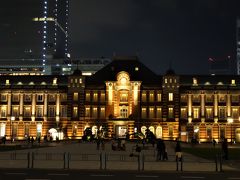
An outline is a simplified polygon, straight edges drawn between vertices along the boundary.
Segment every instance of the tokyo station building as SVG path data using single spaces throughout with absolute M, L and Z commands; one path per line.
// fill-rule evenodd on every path
M 83 76 L 80 70 L 76 70 L 72 75 L 65 76 L 59 75 L 25 76 L 0 76 L 0 136 L 4 136 L 8 139 L 12 138 L 22 140 L 29 136 L 38 137 L 42 137 L 48 135 L 62 139 L 78 139 L 82 138 L 84 131 L 87 127 L 92 129 L 93 134 L 96 134 L 98 130 L 102 130 L 106 138 L 111 138 L 114 136 L 118 138 L 124 138 L 127 132 L 131 135 L 138 131 L 144 133 L 147 128 L 155 134 L 157 138 L 161 138 L 165 140 L 174 140 L 178 138 L 183 141 L 190 141 L 193 137 L 202 142 L 212 141 L 214 139 L 219 142 L 222 138 L 226 138 L 230 141 L 240 142 L 240 80 L 239 76 L 221 75 L 179 75 L 169 68 L 164 75 L 157 75 L 139 61 L 137 57 L 114 57 L 111 63 L 110 63 L 91 76 Z

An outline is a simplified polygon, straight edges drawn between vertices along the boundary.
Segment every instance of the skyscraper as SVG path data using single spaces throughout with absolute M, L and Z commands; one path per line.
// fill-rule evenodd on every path
M 42 21 L 42 27 L 43 25 L 42 32 L 42 64 L 45 68 L 48 59 L 57 58 L 67 58 L 69 54 L 68 51 L 68 26 L 69 4 L 69 0 L 42 0 L 41 4 L 42 6 L 42 16 L 37 19 L 38 21 Z
M 240 75 L 240 20 L 238 17 L 237 21 L 236 36 L 236 41 L 237 45 L 236 43 L 237 51 L 237 58 L 236 56 L 237 62 L 236 60 L 237 64 L 237 74 Z

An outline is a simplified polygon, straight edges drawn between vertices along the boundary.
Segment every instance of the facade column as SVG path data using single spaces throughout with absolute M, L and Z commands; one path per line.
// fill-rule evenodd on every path
M 7 96 L 7 120 L 9 120 L 10 122 L 11 114 L 11 93 L 8 93 Z
M 218 121 L 218 95 L 215 91 L 214 98 L 214 122 L 217 123 Z
M 188 110 L 188 123 L 191 123 L 192 121 L 192 94 L 188 94 L 188 104 L 187 102 Z
M 47 98 L 48 100 L 48 94 L 46 94 L 48 93 L 44 94 L 44 121 L 47 121 L 47 115 L 48 103 Z
M 20 97 L 20 109 L 19 120 L 22 121 L 23 119 L 23 95 L 21 92 Z
M 227 118 L 231 117 L 231 97 L 228 91 L 227 98 L 227 104 L 226 102 L 227 106 Z
M 60 116 L 59 118 L 60 112 L 60 95 L 58 92 L 56 102 L 56 122 L 59 122 Z
M 34 121 L 35 121 L 36 107 L 36 95 L 34 92 L 32 95 L 32 113 L 31 120 Z
M 203 93 L 201 93 L 201 120 L 203 124 L 205 121 L 205 94 Z

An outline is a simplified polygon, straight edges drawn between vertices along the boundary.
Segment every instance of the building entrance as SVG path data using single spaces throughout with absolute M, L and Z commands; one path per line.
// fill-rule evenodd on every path
M 125 125 L 118 125 L 115 127 L 116 137 L 119 138 L 126 138 L 127 128 L 127 126 Z

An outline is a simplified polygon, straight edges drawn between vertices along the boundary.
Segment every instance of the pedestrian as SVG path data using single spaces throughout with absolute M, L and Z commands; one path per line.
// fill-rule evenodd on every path
M 37 139 L 39 146 L 40 144 L 41 139 L 39 135 Z
M 101 149 L 100 148 L 100 140 L 101 142 L 100 138 L 98 138 L 96 144 L 97 142 L 97 150 Z
M 104 150 L 105 148 L 105 144 L 103 138 L 101 141 L 101 149 Z
M 32 147 L 34 142 L 34 137 L 33 136 L 31 137 L 31 141 Z
M 157 160 L 162 160 L 163 159 L 164 149 L 164 145 L 162 140 L 160 138 L 157 143 Z
M 213 146 L 215 149 L 216 142 L 215 138 L 214 140 L 213 138 Z
M 176 161 L 181 161 L 182 159 L 182 155 L 181 146 L 179 141 L 178 140 L 175 148 L 176 157 Z
M 162 154 L 163 152 L 162 156 L 163 160 L 168 160 L 167 148 L 166 147 L 164 141 L 162 142 L 163 150 Z
M 226 137 L 222 143 L 222 150 L 224 155 L 223 156 L 225 160 L 228 160 L 228 143 Z
M 31 141 L 31 139 L 29 135 L 27 139 L 28 143 L 29 145 Z

